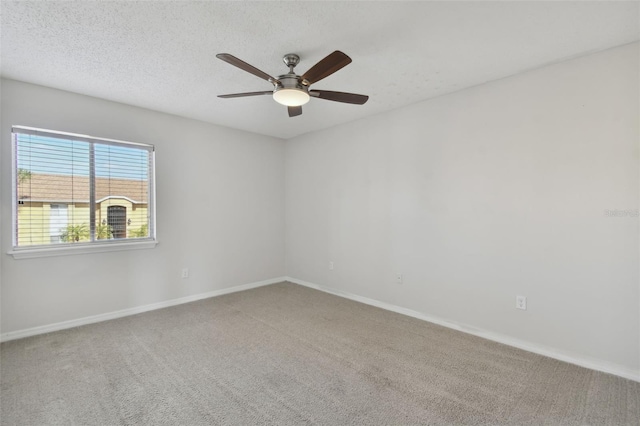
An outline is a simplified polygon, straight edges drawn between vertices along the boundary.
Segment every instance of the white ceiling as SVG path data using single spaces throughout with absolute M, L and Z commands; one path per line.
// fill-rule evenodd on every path
M 329 127 L 514 74 L 554 62 L 638 40 L 640 36 L 639 2 L 450 2 L 313 2 L 83 1 L 77 2 L 1 1 L 1 76 L 161 111 L 262 134 L 286 138 Z M 301 64 L 295 69 L 299 75 L 334 50 L 343 50 L 354 62 L 311 87 L 317 89 L 343 91 L 370 95 L 370 100 L 363 107 L 311 98 L 302 116 L 289 118 L 285 108 L 268 96 L 228 99 L 216 98 L 218 94 L 271 90 L 271 84 L 215 58 L 216 53 L 229 53 L 274 76 L 288 72 L 281 58 L 289 52 L 301 55 Z

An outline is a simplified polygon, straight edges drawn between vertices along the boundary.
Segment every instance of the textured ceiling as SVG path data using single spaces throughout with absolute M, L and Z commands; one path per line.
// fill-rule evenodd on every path
M 11 2 L 1 1 L 1 70 L 2 76 L 161 111 L 262 134 L 285 138 L 329 127 L 514 74 L 554 62 L 639 40 L 639 10 L 637 2 L 236 2 L 154 1 Z M 301 74 L 333 50 L 343 50 L 354 62 L 311 87 L 315 89 L 343 91 L 370 95 L 370 101 L 362 107 L 311 98 L 300 117 L 288 118 L 285 108 L 268 96 L 233 99 L 217 99 L 218 94 L 270 90 L 271 84 L 215 58 L 216 53 L 230 53 L 274 76 L 288 72 L 281 59 L 285 53 L 298 53 L 302 60 L 296 71 Z

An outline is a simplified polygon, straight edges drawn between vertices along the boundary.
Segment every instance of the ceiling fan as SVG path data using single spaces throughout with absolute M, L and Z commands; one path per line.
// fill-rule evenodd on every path
M 272 83 L 275 88 L 271 91 L 253 92 L 219 95 L 220 98 L 232 98 L 265 95 L 272 95 L 275 101 L 288 107 L 289 118 L 302 115 L 302 107 L 312 97 L 339 102 L 361 105 L 367 102 L 369 96 L 342 92 L 319 90 L 310 90 L 310 86 L 334 73 L 352 62 L 351 58 L 340 51 L 334 51 L 316 64 L 301 76 L 294 73 L 294 69 L 300 60 L 298 54 L 287 54 L 283 57 L 283 61 L 289 69 L 289 73 L 282 75 L 275 78 L 245 62 L 227 53 L 216 54 L 216 57 L 243 70 Z

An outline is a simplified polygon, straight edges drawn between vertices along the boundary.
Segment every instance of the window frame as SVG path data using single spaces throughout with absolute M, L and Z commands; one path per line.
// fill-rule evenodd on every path
M 12 173 L 11 182 L 12 204 L 12 249 L 6 253 L 17 259 L 79 254 L 153 248 L 158 244 L 156 229 L 156 216 L 155 149 L 154 145 L 98 137 L 93 136 L 18 125 L 12 125 L 11 130 L 11 149 Z M 18 207 L 17 172 L 18 168 L 17 155 L 17 138 L 19 133 L 44 136 L 90 143 L 100 143 L 114 146 L 135 147 L 147 150 L 149 154 L 148 178 L 149 186 L 147 198 L 149 236 L 145 238 L 97 239 L 93 241 L 62 244 L 49 244 L 25 246 L 18 246 Z M 95 192 L 90 199 L 95 200 Z M 95 206 L 90 204 L 90 208 L 95 210 Z

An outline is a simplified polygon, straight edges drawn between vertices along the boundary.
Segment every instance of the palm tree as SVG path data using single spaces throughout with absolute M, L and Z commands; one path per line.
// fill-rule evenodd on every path
M 95 229 L 95 233 L 96 239 L 111 239 L 113 235 L 112 232 L 111 226 L 107 224 L 102 224 L 98 223 Z
M 88 240 L 90 235 L 86 224 L 82 224 L 78 225 L 68 225 L 60 236 L 60 239 L 64 242 L 78 242 L 82 240 Z
M 130 230 L 129 233 L 129 237 L 132 238 L 143 238 L 148 236 L 148 224 L 144 224 L 139 228 L 134 230 Z
M 26 180 L 32 179 L 31 178 L 31 174 L 32 174 L 30 170 L 22 168 L 18 168 L 17 172 L 18 182 L 20 184 L 21 184 Z

